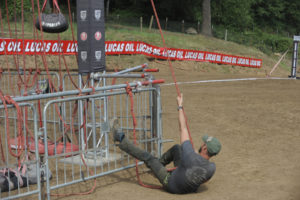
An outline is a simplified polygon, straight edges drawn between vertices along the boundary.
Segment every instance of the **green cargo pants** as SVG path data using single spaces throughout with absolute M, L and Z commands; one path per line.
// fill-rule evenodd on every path
M 164 152 L 163 156 L 159 159 L 155 157 L 149 153 L 139 148 L 126 138 L 124 138 L 121 143 L 120 142 L 119 148 L 125 152 L 139 160 L 144 161 L 147 167 L 151 169 L 155 176 L 160 182 L 166 190 L 168 187 L 168 178 L 170 177 L 171 173 L 172 172 L 168 172 L 164 165 L 166 165 L 173 161 L 175 166 L 178 166 L 180 163 L 181 154 L 181 150 L 180 145 L 175 145 L 165 153 Z

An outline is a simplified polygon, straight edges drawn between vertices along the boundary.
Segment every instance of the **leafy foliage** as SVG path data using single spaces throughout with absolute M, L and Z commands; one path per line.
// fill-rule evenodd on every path
M 216 0 L 212 1 L 212 7 L 213 23 L 216 24 L 221 24 L 229 28 L 233 28 L 241 30 L 245 30 L 247 28 L 251 27 L 253 23 L 253 19 L 251 15 L 251 7 L 253 3 L 253 0 Z
M 8 16 L 12 19 L 21 20 L 22 12 L 22 5 L 24 9 L 24 13 L 23 13 L 25 17 L 29 14 L 32 7 L 31 2 L 30 0 L 23 0 L 23 6 L 21 0 L 0 0 L 0 7 L 2 11 L 2 16 L 3 18 L 6 17 L 6 1 L 7 3 Z
M 262 28 L 267 31 L 279 32 L 283 31 L 288 32 L 291 34 L 300 34 L 300 0 L 294 0 L 285 1 L 277 0 L 211 0 L 211 8 L 212 24 L 222 26 L 240 31 L 243 31 L 254 28 Z M 167 18 L 171 21 L 181 21 L 183 20 L 192 22 L 198 21 L 202 22 L 202 0 L 166 0 L 160 1 L 156 0 L 155 3 L 159 16 L 164 19 Z M 127 16 L 150 18 L 153 12 L 150 0 L 109 0 L 105 0 L 105 5 L 109 1 L 109 9 L 111 14 L 124 14 Z M 21 15 L 21 0 L 0 0 L 0 4 L 2 11 L 5 9 L 5 2 L 7 1 L 9 13 L 10 17 Z M 24 10 L 29 11 L 31 7 L 31 0 L 24 0 Z M 62 10 L 67 10 L 67 0 L 59 2 Z M 70 0 L 73 8 L 76 6 L 76 0 Z
M 284 1 L 278 0 L 211 0 L 211 18 L 213 27 L 213 32 L 214 36 L 223 39 L 226 28 L 228 31 L 228 40 L 257 47 L 265 52 L 282 52 L 292 46 L 292 39 L 285 37 L 300 34 L 300 0 L 294 0 Z M 158 14 L 163 25 L 168 17 L 168 31 L 175 24 L 172 30 L 181 31 L 181 21 L 184 20 L 187 28 L 191 26 L 195 28 L 199 27 L 198 21 L 202 23 L 202 0 L 164 0 L 162 1 L 154 0 Z M 105 0 L 105 5 L 109 2 L 109 11 L 112 16 L 119 15 L 120 19 L 135 19 L 134 24 L 139 25 L 139 17 L 143 17 L 144 23 L 148 23 L 150 18 L 153 14 L 152 6 L 149 0 Z M 0 0 L 0 5 L 2 18 L 6 18 L 6 3 L 7 1 L 8 13 L 11 20 L 21 21 L 21 2 L 23 1 L 24 13 L 25 17 L 31 13 L 31 0 Z M 67 12 L 68 0 L 58 2 L 62 11 Z M 69 0 L 73 11 L 76 11 L 76 0 Z M 44 2 L 40 0 L 40 5 Z

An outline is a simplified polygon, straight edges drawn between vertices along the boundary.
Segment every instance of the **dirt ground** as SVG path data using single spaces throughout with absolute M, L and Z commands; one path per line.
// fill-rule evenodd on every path
M 222 149 L 219 155 L 211 160 L 216 163 L 217 169 L 215 174 L 211 180 L 205 184 L 201 185 L 197 193 L 182 195 L 174 195 L 158 189 L 150 189 L 142 187 L 136 181 L 135 168 L 102 177 L 97 179 L 97 185 L 93 193 L 85 196 L 59 197 L 53 199 L 119 199 L 142 200 L 179 199 L 232 200 L 236 199 L 241 200 L 263 199 L 268 200 L 300 200 L 300 194 L 300 84 L 299 80 L 258 80 L 254 81 L 245 81 L 187 84 L 179 85 L 181 91 L 184 95 L 184 106 L 195 147 L 199 147 L 201 143 L 201 135 L 206 134 L 218 137 L 222 144 Z M 165 139 L 171 139 L 175 142 L 165 143 L 164 150 L 179 142 L 176 99 L 176 91 L 174 86 L 162 85 L 163 135 Z M 177 82 L 253 77 L 265 77 L 257 70 L 249 70 L 245 73 L 229 73 L 209 72 L 193 68 L 192 63 L 182 66 L 182 64 L 174 65 Z M 145 167 L 141 167 L 142 171 L 141 177 L 144 183 L 149 184 L 159 185 L 158 181 L 149 173 Z M 160 71 L 155 78 L 165 78 L 167 84 L 172 82 L 168 66 L 159 64 Z M 76 192 L 89 190 L 93 185 L 93 180 L 79 185 L 74 185 L 71 190 Z M 286 78 L 290 73 L 284 72 L 278 75 Z

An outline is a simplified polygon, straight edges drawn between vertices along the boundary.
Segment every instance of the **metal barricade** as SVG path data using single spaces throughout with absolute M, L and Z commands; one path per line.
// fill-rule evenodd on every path
M 45 146 L 45 154 L 44 158 L 46 167 L 46 172 L 51 171 L 53 179 L 46 179 L 47 196 L 50 200 L 50 194 L 52 190 L 119 171 L 135 166 L 135 159 L 120 151 L 113 142 L 110 123 L 114 119 L 118 119 L 122 129 L 129 138 L 133 138 L 133 128 L 132 117 L 130 113 L 130 101 L 123 85 L 104 87 L 99 91 L 85 96 L 76 96 L 68 98 L 62 98 L 50 101 L 45 105 L 43 113 L 44 125 L 44 138 L 49 138 L 56 143 L 50 143 Z M 134 89 L 134 112 L 136 113 L 137 123 L 136 131 L 138 145 L 145 150 L 160 157 L 162 144 L 161 123 L 160 94 L 159 87 L 149 87 L 139 87 Z M 57 105 L 62 105 L 64 115 L 60 116 L 56 110 Z M 60 129 L 60 124 L 56 122 L 57 117 L 61 119 L 63 125 Z M 153 98 L 157 107 L 153 107 Z M 50 120 L 48 116 L 52 117 Z M 156 127 L 153 128 L 154 123 Z
M 7 158 L 11 147 L 15 145 L 15 153 L 21 150 L 17 148 L 21 144 L 26 159 L 34 149 L 34 159 L 21 161 L 14 158 L 11 163 L 6 160 L 0 167 L 9 169 L 18 164 L 29 164 L 34 165 L 38 175 L 36 185 L 29 185 L 24 188 L 18 186 L 17 190 L 0 193 L 2 198 L 10 199 L 23 197 L 29 195 L 38 195 L 39 199 L 45 196 L 50 199 L 51 191 L 87 180 L 99 177 L 135 166 L 135 159 L 119 150 L 114 143 L 111 131 L 111 123 L 114 119 L 118 119 L 120 126 L 129 138 L 133 139 L 134 126 L 131 111 L 132 105 L 137 120 L 136 135 L 138 146 L 156 156 L 161 156 L 162 144 L 160 89 L 158 85 L 152 84 L 149 76 L 141 82 L 131 82 L 124 84 L 106 85 L 106 78 L 118 77 L 119 81 L 126 79 L 127 81 L 145 77 L 135 74 L 128 74 L 131 69 L 113 74 L 93 74 L 84 77 L 85 81 L 82 81 L 82 75 L 71 75 L 77 79 L 78 89 L 74 89 L 69 82 L 64 80 L 64 91 L 52 93 L 36 94 L 12 97 L 22 108 L 22 118 L 14 111 L 7 116 L 2 102 L 0 99 L 0 125 L 2 130 L 1 137 L 5 139 L 3 148 Z M 22 128 L 24 137 L 13 144 L 9 144 L 5 133 L 9 127 L 11 131 L 10 138 L 18 138 L 18 121 L 23 123 Z M 3 83 L 9 79 L 1 77 L 1 91 L 6 90 L 8 96 L 13 95 L 9 92 L 9 86 Z M 135 98 L 129 99 L 126 87 L 131 87 Z M 55 80 L 59 81 L 58 73 L 53 73 Z M 48 75 L 43 73 L 47 77 L 39 77 L 38 80 L 47 79 Z M 7 105 L 12 110 L 17 109 L 13 106 Z M 30 134 L 27 132 L 35 132 Z
M 40 161 L 38 151 L 34 151 L 38 148 L 38 143 L 37 116 L 35 108 L 32 104 L 26 103 L 19 103 L 19 109 L 11 105 L 3 106 L 5 105 L 0 105 L 0 112 L 2 116 L 8 116 L 0 121 L 0 128 L 1 146 L 0 177 L 1 181 L 6 179 L 6 183 L 2 182 L 0 190 L 0 199 L 14 199 L 31 195 L 36 195 L 35 199 L 41 199 L 40 190 L 41 192 L 40 169 Z M 33 116 L 33 123 L 27 124 L 25 119 L 27 114 Z M 18 117 L 18 112 L 22 112 L 22 118 Z M 25 140 L 18 140 L 21 136 Z M 10 183 L 9 190 L 7 187 Z

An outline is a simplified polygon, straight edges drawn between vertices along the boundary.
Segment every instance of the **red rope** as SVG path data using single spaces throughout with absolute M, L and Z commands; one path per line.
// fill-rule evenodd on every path
M 162 30 L 160 23 L 155 6 L 154 1 L 152 0 L 150 0 L 152 5 L 155 16 L 160 33 L 163 43 L 163 45 L 166 52 L 168 49 L 166 45 L 166 44 Z M 173 67 L 170 59 L 168 53 L 167 53 L 169 66 L 171 73 L 175 86 L 177 93 L 178 96 L 181 96 L 181 93 L 179 88 L 177 82 Z M 185 119 L 185 121 L 189 136 L 192 145 L 194 148 L 194 146 L 191 135 L 188 123 L 186 114 L 183 107 L 183 112 Z
M 68 3 L 69 19 L 71 29 L 73 44 L 77 43 L 76 42 L 74 31 L 73 25 L 73 21 L 72 17 L 71 10 L 70 0 L 68 0 L 67 4 Z M 78 66 L 78 61 L 77 57 L 78 55 L 77 51 L 76 51 L 74 56 L 77 63 Z
M 22 54 L 23 64 L 24 76 L 23 74 L 24 78 L 24 84 L 25 82 L 24 89 L 24 93 L 27 93 L 27 90 L 29 86 L 28 85 L 29 80 L 26 81 L 26 75 L 27 77 L 26 70 L 26 62 L 25 55 L 24 46 L 25 48 L 24 39 L 25 41 L 24 34 L 24 0 L 22 0 L 21 2 L 21 6 L 22 14 L 21 12 L 22 18 L 22 44 L 23 42 L 22 49 L 23 47 Z M 31 74 L 32 73 L 29 73 L 29 79 Z M 26 118 L 27 116 L 27 110 L 26 112 Z
M 47 2 L 47 0 L 45 0 L 43 4 L 41 12 L 42 11 L 43 12 L 46 6 Z
M 22 134 L 22 128 L 21 124 L 23 120 L 22 116 L 22 112 L 17 103 L 13 101 L 11 97 L 5 96 L 0 92 L 0 97 L 4 105 L 6 111 L 7 119 L 8 121 L 8 112 L 7 107 L 5 103 L 12 104 L 16 107 L 18 116 L 18 132 L 20 137 L 18 137 L 18 146 L 23 145 L 21 140 Z M 13 56 L 16 67 L 18 72 L 20 85 L 19 92 L 22 84 L 25 88 L 25 94 L 29 85 L 30 75 L 26 78 L 26 70 L 24 52 L 23 54 L 23 60 L 24 76 L 24 80 L 21 75 L 19 68 L 19 62 L 18 57 Z M 134 112 L 134 103 L 132 90 L 128 83 L 126 90 L 130 98 L 131 106 L 131 112 L 133 121 L 134 131 L 133 129 L 134 138 L 134 142 L 136 146 L 136 126 L 137 124 Z M 55 87 L 49 72 L 48 66 L 45 55 L 44 51 L 41 57 L 42 57 L 42 61 L 48 77 L 50 89 L 52 91 L 58 91 Z M 152 5 L 160 32 L 164 45 L 165 51 L 168 51 L 162 32 L 153 0 L 151 0 Z M 178 96 L 181 95 L 170 59 L 168 56 L 168 61 L 177 92 Z M 136 171 L 139 182 L 142 186 L 150 188 L 160 188 L 162 187 L 150 186 L 143 184 L 139 176 L 138 169 L 138 162 L 136 159 Z M 76 85 L 73 81 L 68 69 L 66 61 L 64 56 L 62 54 L 63 61 L 68 73 L 72 83 L 76 88 L 80 90 L 80 94 L 82 96 L 81 91 Z M 37 4 L 38 14 L 39 20 L 41 20 L 41 13 L 44 10 L 47 0 L 45 0 L 41 12 L 39 6 L 39 0 L 37 0 Z M 74 41 L 75 39 L 72 24 L 72 19 L 70 9 L 70 1 L 68 0 L 69 16 L 71 23 L 72 35 Z M 55 103 L 55 109 L 60 118 L 67 130 L 70 128 L 62 118 L 59 112 L 57 105 Z M 8 12 L 7 0 L 4 2 L 6 3 L 7 17 L 9 32 L 10 37 L 12 37 L 12 33 L 9 21 Z M 22 1 L 22 26 L 23 42 L 24 40 L 24 25 L 23 0 Z M 193 144 L 188 125 L 186 116 L 183 110 L 187 127 L 191 141 L 192 145 Z M 54 7 L 60 12 L 59 7 L 56 0 L 53 0 Z M 22 149 L 16 154 L 11 154 L 18 157 L 22 154 Z M 39 37 L 36 30 L 33 31 L 34 39 L 37 35 L 37 40 Z M 16 12 L 15 15 L 15 33 L 17 37 L 16 16 Z M 61 55 L 59 55 L 59 67 L 61 72 Z M 25 126 L 28 133 L 27 116 L 25 119 Z M 43 31 L 41 31 L 41 40 L 44 41 Z M 85 122 L 79 127 L 85 129 Z M 33 79 L 34 84 L 37 75 L 37 71 Z M 77 112 L 77 108 L 74 108 L 73 114 Z M 59 90 L 61 91 L 62 85 L 60 82 L 60 86 Z M 8 143 L 10 148 L 9 136 L 8 137 Z M 41 119 L 40 117 L 40 126 L 42 126 Z M 58 33 L 58 39 L 60 42 L 60 37 Z M 84 115 L 86 115 L 86 110 L 84 110 Z M 33 17 L 33 22 L 35 22 L 35 18 Z M 79 195 L 77 194 L 68 194 L 71 195 Z M 11 150 L 11 148 L 9 153 L 13 153 Z M 1 20 L 1 27 L 2 25 L 2 18 Z M 37 68 L 37 61 L 35 63 Z M 7 133 L 9 134 L 9 127 Z M 89 194 L 87 193 L 80 193 L 83 194 Z M 32 6 L 34 4 L 32 0 Z M 34 60 L 36 61 L 36 55 Z M 12 88 L 13 84 L 10 84 Z M 92 190 L 95 190 L 94 186 Z M 14 2 L 16 5 L 16 0 Z M 33 11 L 33 16 L 35 15 Z M 34 6 L 33 6 L 33 10 L 34 11 Z M 86 132 L 85 137 L 86 139 Z M 41 118 L 41 112 L 40 115 Z M 1 146 L 2 149 L 2 143 Z
M 9 18 L 8 5 L 7 0 L 5 2 L 6 14 L 7 22 L 9 33 L 9 37 L 12 38 L 12 34 Z M 5 52 L 5 56 L 8 70 L 10 87 L 13 94 L 15 95 L 15 93 L 13 85 L 11 81 L 11 77 L 10 68 L 8 64 L 9 62 L 8 63 L 8 58 L 6 53 L 6 49 Z M 18 73 L 19 79 L 22 80 L 22 78 L 19 72 L 19 68 L 17 60 L 16 55 L 13 54 L 13 59 L 17 69 Z
M 45 51 L 43 51 L 41 56 L 42 58 L 42 62 L 44 67 L 46 71 L 47 77 L 48 77 L 50 90 L 51 92 L 55 91 L 55 92 L 59 91 L 55 87 L 52 80 L 46 59 Z M 66 128 L 68 126 L 65 121 L 60 114 L 59 108 L 58 107 L 56 103 L 55 106 L 55 110 L 58 115 L 60 119 Z M 41 12 L 39 4 L 39 0 L 37 0 L 37 4 L 38 16 L 40 22 L 41 20 Z M 41 31 L 40 30 L 41 35 L 41 39 L 40 40 L 38 34 L 35 35 L 37 35 L 37 39 L 42 41 L 43 43 L 44 41 L 44 37 L 42 29 L 42 27 L 40 27 Z M 79 88 L 77 88 L 80 92 L 81 94 L 81 89 Z M 69 76 L 70 78 L 70 74 L 68 72 Z M 33 4 L 33 0 L 32 1 L 32 6 Z M 35 21 L 35 19 L 32 20 Z
M 134 112 L 134 103 L 132 89 L 127 81 L 127 84 L 126 91 L 130 98 L 130 105 L 131 105 L 130 109 L 132 117 L 133 125 L 133 130 L 134 144 L 137 145 L 136 138 L 136 127 L 137 123 L 136 118 Z M 136 174 L 139 184 L 144 187 L 154 189 L 160 189 L 163 187 L 159 186 L 153 186 L 147 185 L 142 182 L 140 177 L 139 174 L 138 165 L 138 161 L 137 159 L 135 160 L 136 164 Z
M 13 152 L 11 146 L 10 142 L 10 138 L 9 122 L 9 118 L 7 104 L 12 104 L 16 107 L 18 118 L 19 119 L 20 119 L 22 114 L 19 107 L 17 103 L 10 98 L 12 97 L 4 96 L 1 90 L 0 92 L 0 97 L 4 106 L 5 110 L 6 120 L 7 125 L 6 128 L 7 142 L 9 151 L 11 155 L 18 158 L 22 155 L 23 151 L 22 136 L 23 138 L 22 131 L 22 126 L 21 121 L 22 120 L 18 120 L 18 137 L 17 148 L 18 150 L 20 146 L 21 147 L 20 151 L 19 151 L 16 153 Z

